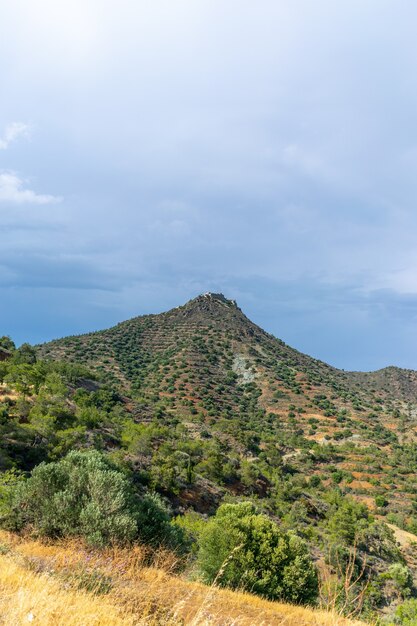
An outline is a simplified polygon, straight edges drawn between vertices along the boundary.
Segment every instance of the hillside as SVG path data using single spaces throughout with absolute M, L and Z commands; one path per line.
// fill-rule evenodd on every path
M 34 348 L 26 344 L 16 349 L 9 337 L 0 338 L 0 346 L 7 346 L 0 367 L 0 523 L 6 528 L 45 535 L 52 538 L 79 536 L 103 545 L 110 541 L 106 530 L 113 504 L 126 491 L 128 507 L 118 541 L 161 543 L 188 555 L 181 579 L 186 586 L 193 577 L 213 583 L 219 573 L 233 578 L 220 584 L 250 590 L 273 599 L 309 602 L 351 617 L 373 620 L 378 616 L 391 618 L 403 602 L 417 594 L 417 559 L 414 538 L 417 534 L 416 372 L 392 368 L 370 373 L 342 371 L 294 350 L 250 321 L 234 302 L 219 294 L 204 294 L 166 313 L 136 317 L 107 330 L 61 339 Z M 259 578 L 259 566 L 267 568 L 280 551 L 268 552 L 270 541 L 286 547 L 283 556 L 294 561 L 283 588 L 270 572 Z M 228 561 L 241 544 L 224 544 L 231 538 L 239 542 L 243 531 L 247 548 Z M 115 480 L 114 489 L 99 490 L 109 471 Z M 269 538 L 265 545 L 252 537 L 261 529 Z M 74 479 L 71 496 L 62 485 Z M 85 500 L 87 511 L 75 511 Z M 88 472 L 100 474 L 89 482 Z M 85 523 L 87 513 L 97 521 Z M 231 533 L 233 519 L 239 531 Z M 55 476 L 68 476 L 55 484 Z
M 184 305 L 158 315 L 146 315 L 123 322 L 110 329 L 84 335 L 65 338 L 39 346 L 39 354 L 46 358 L 63 358 L 87 364 L 110 378 L 115 377 L 126 390 L 151 390 L 174 383 L 177 390 L 185 382 L 185 388 L 192 392 L 205 382 L 204 374 L 212 380 L 224 382 L 230 372 L 237 374 L 237 382 L 255 382 L 259 385 L 283 387 L 291 400 L 296 395 L 314 396 L 315 390 L 326 391 L 355 408 L 360 399 L 368 403 L 372 399 L 393 402 L 412 402 L 417 400 L 417 372 L 393 367 L 369 373 L 343 371 L 299 352 L 263 330 L 248 319 L 234 301 L 228 300 L 221 294 L 208 293 L 197 297 Z M 180 364 L 183 369 L 183 381 L 175 372 Z M 264 389 L 264 401 L 268 400 L 268 389 Z M 226 404 L 229 397 L 221 400 Z
M 104 331 L 59 340 L 38 347 L 40 357 L 48 359 L 63 359 L 86 365 L 121 390 L 137 423 L 150 423 L 156 416 L 161 425 L 178 418 L 191 439 L 216 436 L 229 451 L 251 458 L 271 455 L 278 442 L 281 457 L 287 459 L 296 467 L 306 461 L 301 459 L 307 453 L 312 471 L 320 476 L 331 464 L 333 471 L 341 471 L 340 485 L 373 507 L 373 497 L 381 492 L 387 495 L 390 511 L 402 514 L 412 513 L 415 496 L 407 477 L 417 469 L 413 447 L 400 454 L 394 445 L 415 442 L 417 430 L 417 372 L 392 368 L 370 373 L 344 372 L 292 349 L 251 322 L 234 302 L 219 294 L 204 294 L 166 313 L 137 317 Z M 317 454 L 315 444 L 326 447 L 326 453 Z M 260 490 L 266 489 L 261 477 Z M 234 489 L 239 491 L 243 487 L 235 484 Z
M 268 626 L 360 626 L 363 622 L 347 620 L 335 612 L 328 612 L 266 601 L 252 595 L 217 589 L 189 582 L 169 572 L 170 559 L 165 555 L 160 555 L 159 562 L 152 566 L 146 565 L 145 550 L 137 549 L 133 551 L 110 550 L 103 554 L 97 554 L 78 543 L 54 545 L 20 539 L 4 531 L 0 536 L 0 621 L 9 626 L 31 622 L 48 626 L 133 626 L 145 625 L 156 626 L 233 626 L 253 626 L 259 623 Z

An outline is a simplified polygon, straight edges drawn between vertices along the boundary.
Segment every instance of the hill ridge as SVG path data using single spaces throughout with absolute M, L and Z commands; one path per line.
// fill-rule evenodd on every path
M 212 314 L 216 309 L 219 313 L 229 311 L 242 314 L 240 320 L 248 323 L 266 336 L 289 348 L 294 353 L 306 357 L 315 363 L 320 364 L 343 376 L 350 376 L 354 379 L 358 379 L 363 376 L 374 375 L 384 375 L 395 373 L 405 373 L 417 376 L 417 370 L 402 367 L 391 364 L 376 370 L 363 371 L 359 370 L 347 370 L 332 365 L 321 359 L 308 354 L 291 346 L 278 337 L 264 329 L 247 317 L 235 300 L 229 299 L 222 293 L 206 292 L 196 296 L 185 303 L 159 313 L 148 313 L 135 316 L 121 321 L 110 327 L 54 339 L 37 345 L 37 349 L 43 354 L 45 347 L 76 338 L 80 338 L 105 333 L 117 328 L 126 326 L 137 320 L 152 320 L 156 318 L 169 317 L 181 312 L 185 318 L 194 315 Z
M 318 395 L 336 395 L 337 403 L 327 400 L 327 412 L 344 406 L 350 410 L 362 409 L 374 398 L 379 404 L 387 402 L 391 411 L 393 404 L 415 403 L 417 396 L 417 372 L 392 366 L 373 372 L 351 372 L 339 369 L 320 360 L 298 351 L 264 330 L 248 318 L 234 300 L 227 299 L 223 294 L 207 292 L 163 313 L 138 316 L 119 323 L 111 328 L 57 340 L 38 346 L 38 352 L 43 357 L 81 362 L 99 371 L 107 380 L 121 384 L 125 393 L 140 392 L 146 396 L 167 393 L 178 395 L 178 385 L 182 385 L 195 409 L 208 409 L 199 405 L 201 388 L 206 386 L 205 379 L 220 387 L 234 374 L 237 383 L 263 381 L 262 397 L 264 407 L 271 411 L 271 396 L 275 391 L 267 388 L 278 385 L 289 399 L 287 405 L 313 391 Z M 214 402 L 221 412 L 226 404 L 229 410 L 236 409 L 236 398 L 231 398 L 233 389 L 227 386 L 222 398 L 217 394 Z M 190 380 L 179 382 L 178 368 L 180 363 L 182 368 L 193 373 Z M 243 375 L 245 369 L 252 370 L 252 374 Z

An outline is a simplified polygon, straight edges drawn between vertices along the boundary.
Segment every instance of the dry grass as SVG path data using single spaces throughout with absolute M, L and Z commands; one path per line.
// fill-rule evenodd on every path
M 412 544 L 417 544 L 417 537 L 416 535 L 398 527 L 392 524 L 387 523 L 387 526 L 393 531 L 395 539 L 400 545 L 403 549 L 408 547 Z
M 48 544 L 27 540 L 2 532 L 0 536 L 0 624 L 11 626 L 31 623 L 46 626 L 123 626 L 127 625 L 172 626 L 253 626 L 353 626 L 361 623 L 347 620 L 335 614 L 285 604 L 270 602 L 249 594 L 233 592 L 186 581 L 173 573 L 177 564 L 172 554 L 162 551 L 155 556 L 153 563 L 149 566 L 149 553 L 142 549 L 122 550 L 113 549 L 102 552 L 93 552 L 78 543 Z

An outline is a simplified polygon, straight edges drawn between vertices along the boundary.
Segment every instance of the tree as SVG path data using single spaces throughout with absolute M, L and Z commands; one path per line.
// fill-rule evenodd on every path
M 413 583 L 413 578 L 411 572 L 408 567 L 401 563 L 393 563 L 389 568 L 386 573 L 384 577 L 385 578 L 392 580 L 396 587 L 397 591 L 402 597 L 404 599 L 410 596 L 412 591 Z
M 381 494 L 379 494 L 375 496 L 375 503 L 378 508 L 381 508 L 387 506 L 388 502 L 388 501 L 385 495 Z
M 40 381 L 40 375 L 37 369 L 31 365 L 22 362 L 17 364 L 11 364 L 8 368 L 8 372 L 4 379 L 6 383 L 10 383 L 14 385 L 17 391 L 25 397 L 30 393 L 32 389 L 36 390 Z
M 225 504 L 220 506 L 216 514 L 206 525 L 201 534 L 198 563 L 203 580 L 208 583 L 215 582 L 222 586 L 245 589 L 271 599 L 280 599 L 298 603 L 307 603 L 315 600 L 318 590 L 317 574 L 310 557 L 305 543 L 295 534 L 283 532 L 270 518 L 257 512 L 253 504 L 246 502 L 237 504 Z
M 405 602 L 397 608 L 395 612 L 394 623 L 399 625 L 406 626 L 414 626 L 417 622 L 417 599 L 410 599 Z
M 16 347 L 15 344 L 12 339 L 8 336 L 1 336 L 0 339 L 0 348 L 2 348 L 10 352 L 14 351 Z
M 328 523 L 332 538 L 345 545 L 353 545 L 356 535 L 368 525 L 369 521 L 369 514 L 365 505 L 357 503 L 349 499 L 345 499 L 338 501 L 338 507 L 331 512 Z
M 29 343 L 24 343 L 14 352 L 13 359 L 14 363 L 19 364 L 26 364 L 33 365 L 37 361 L 35 349 Z

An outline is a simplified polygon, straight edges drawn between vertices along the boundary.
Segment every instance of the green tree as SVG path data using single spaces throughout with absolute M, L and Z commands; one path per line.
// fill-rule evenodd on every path
M 331 512 L 328 523 L 332 538 L 345 545 L 353 545 L 355 538 L 359 532 L 368 526 L 369 514 L 365 505 L 356 503 L 352 500 L 346 498 L 337 502 L 337 508 Z
M 203 580 L 208 583 L 216 582 L 223 586 L 246 589 L 271 599 L 281 599 L 298 603 L 307 603 L 315 600 L 318 589 L 317 573 L 309 555 L 306 545 L 297 535 L 281 531 L 277 524 L 265 515 L 257 513 L 253 504 L 246 502 L 237 504 L 225 504 L 220 506 L 216 514 L 206 525 L 201 534 L 198 556 L 198 564 Z
M 16 347 L 14 343 L 10 337 L 8 336 L 3 336 L 1 337 L 0 338 L 0 348 L 4 348 L 6 350 L 10 352 L 14 351 Z
M 385 495 L 381 494 L 379 494 L 375 496 L 375 503 L 378 508 L 380 508 L 385 507 L 388 503 L 388 501 Z
M 14 363 L 19 364 L 27 364 L 31 365 L 35 364 L 37 360 L 36 353 L 34 347 L 27 343 L 23 343 L 14 353 L 13 358 Z
M 417 599 L 410 599 L 405 602 L 396 609 L 394 617 L 394 624 L 398 625 L 407 626 L 416 626 L 417 622 Z
M 391 579 L 394 583 L 396 587 L 398 592 L 402 597 L 404 599 L 410 596 L 412 590 L 413 584 L 413 578 L 411 572 L 408 567 L 400 563 L 393 563 L 389 568 L 386 574 L 385 573 L 385 578 Z
M 8 368 L 8 372 L 4 379 L 6 383 L 10 383 L 13 384 L 18 392 L 25 396 L 32 392 L 33 389 L 36 389 L 39 383 L 40 379 L 39 371 L 31 365 L 21 362 L 22 363 L 12 364 Z
M 13 501 L 14 494 L 18 486 L 23 480 L 22 474 L 12 469 L 0 473 L 0 521 L 5 518 L 8 514 Z

